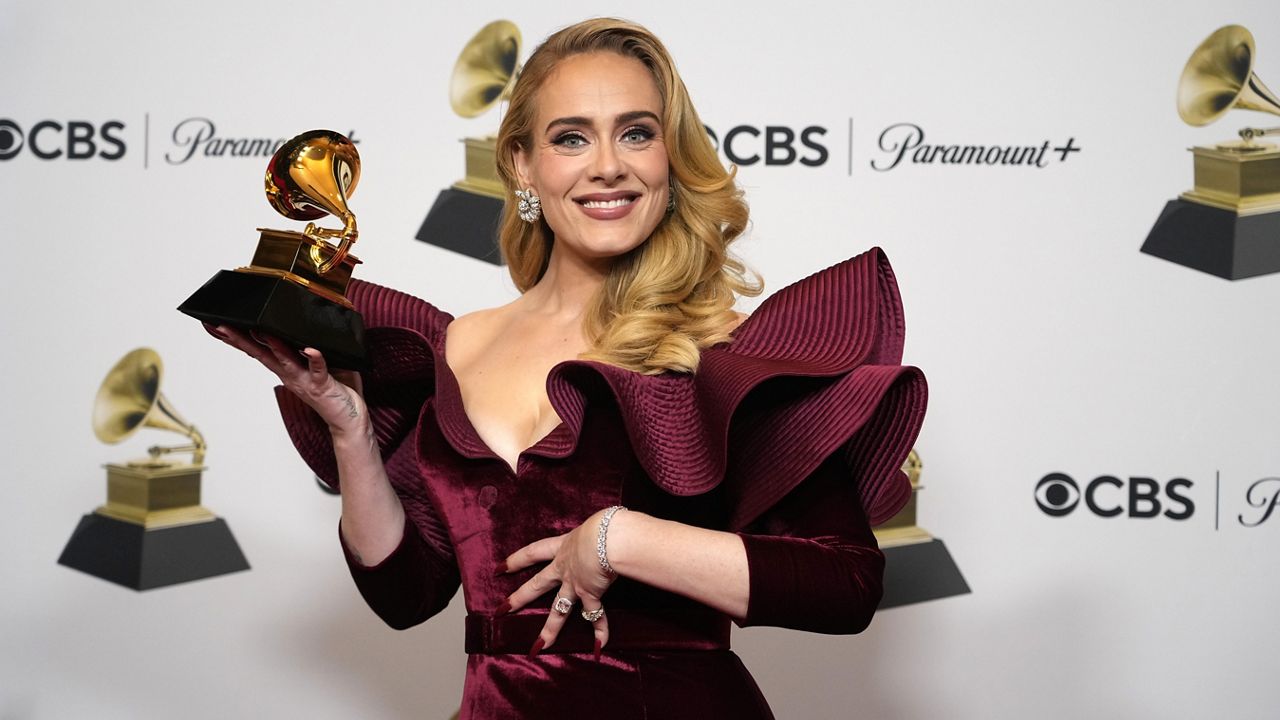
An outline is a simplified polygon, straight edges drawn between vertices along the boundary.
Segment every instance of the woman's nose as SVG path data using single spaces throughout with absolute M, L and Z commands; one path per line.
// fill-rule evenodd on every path
M 599 143 L 595 152 L 590 170 L 592 180 L 597 180 L 609 185 L 615 184 L 625 176 L 625 166 L 615 146 L 611 143 Z

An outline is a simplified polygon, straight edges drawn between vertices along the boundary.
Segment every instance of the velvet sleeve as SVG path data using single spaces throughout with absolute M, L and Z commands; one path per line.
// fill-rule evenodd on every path
M 400 543 L 392 553 L 375 565 L 367 566 L 358 561 L 339 532 L 339 541 L 357 589 L 373 611 L 392 628 L 405 629 L 420 623 L 444 609 L 460 585 L 460 576 L 447 530 L 435 509 L 420 478 L 413 443 L 406 439 L 380 435 L 379 440 L 385 472 L 405 511 L 405 523 Z M 291 437 L 316 476 L 329 486 L 341 490 L 332 444 L 327 427 L 314 412 L 286 390 L 279 389 L 277 397 Z
M 417 625 L 441 611 L 447 606 L 460 584 L 459 572 L 452 559 L 443 557 L 426 543 L 407 514 L 402 540 L 392 553 L 375 565 L 367 566 L 360 562 L 339 532 L 340 543 L 354 583 L 369 607 L 390 627 L 401 630 Z
M 866 629 L 881 599 L 884 562 L 855 487 L 849 480 L 845 466 L 835 459 L 830 459 L 739 534 L 746 549 L 750 578 L 748 611 L 741 627 L 767 625 L 831 634 L 852 634 Z

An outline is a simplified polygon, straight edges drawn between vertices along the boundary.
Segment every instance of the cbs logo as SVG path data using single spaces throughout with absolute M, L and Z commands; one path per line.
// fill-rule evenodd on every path
M 125 128 L 124 122 L 112 120 L 97 126 L 85 121 L 69 121 L 65 124 L 51 120 L 38 121 L 26 131 L 11 119 L 0 119 L 0 161 L 10 160 L 15 157 L 25 148 L 38 158 L 45 160 L 52 160 L 64 157 L 71 160 L 84 160 L 96 157 L 106 160 L 118 160 L 124 156 L 126 149 L 125 143 L 117 133 Z
M 1114 517 L 1124 514 L 1131 518 L 1152 518 L 1161 515 L 1174 520 L 1186 520 L 1194 514 L 1194 502 L 1184 493 L 1194 485 L 1189 479 L 1175 478 L 1162 484 L 1150 478 L 1130 477 L 1126 481 L 1114 476 L 1104 475 L 1091 480 L 1082 491 L 1074 479 L 1064 473 L 1055 472 L 1044 476 L 1037 484 L 1035 492 L 1036 503 L 1043 512 L 1054 517 L 1062 517 L 1072 513 L 1082 501 L 1093 514 L 1102 517 Z
M 723 153 L 730 162 L 740 166 L 751 166 L 763 161 L 765 165 L 784 166 L 796 163 L 810 167 L 822 166 L 829 159 L 829 152 L 820 140 L 828 131 L 822 126 L 808 126 L 798 132 L 787 126 L 767 126 L 762 129 L 751 125 L 739 125 L 730 129 L 721 141 L 715 131 L 708 127 L 704 127 L 715 148 Z

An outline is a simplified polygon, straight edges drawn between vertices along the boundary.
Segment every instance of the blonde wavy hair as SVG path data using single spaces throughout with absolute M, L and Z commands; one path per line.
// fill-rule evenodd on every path
M 529 224 L 519 219 L 513 195 L 518 186 L 515 157 L 520 148 L 533 148 L 538 91 L 562 59 L 583 53 L 610 52 L 639 60 L 650 71 L 663 102 L 661 116 L 674 195 L 674 211 L 667 214 L 646 241 L 614 262 L 605 282 L 585 314 L 583 328 L 592 347 L 582 358 L 602 361 L 648 375 L 668 371 L 695 372 L 703 348 L 728 340 L 739 319 L 733 309 L 737 295 L 757 296 L 763 288 L 758 276 L 728 252 L 728 246 L 745 230 L 749 211 L 731 172 L 723 167 L 666 49 L 654 35 L 639 25 L 612 18 L 597 18 L 578 23 L 554 33 L 536 49 L 522 69 L 497 138 L 497 170 L 508 191 L 499 233 L 500 247 L 516 287 L 523 293 L 535 285 L 547 270 L 555 235 L 544 219 Z

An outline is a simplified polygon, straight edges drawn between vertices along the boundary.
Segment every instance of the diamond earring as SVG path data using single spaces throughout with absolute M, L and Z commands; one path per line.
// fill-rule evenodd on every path
M 518 199 L 518 206 L 517 208 L 520 219 L 528 223 L 533 223 L 537 221 L 541 214 L 541 209 L 540 198 L 534 192 L 532 188 L 524 190 L 516 190 L 515 194 Z
M 669 182 L 669 191 L 668 202 L 666 208 L 666 213 L 669 215 L 675 211 L 676 207 L 675 190 L 674 181 Z

